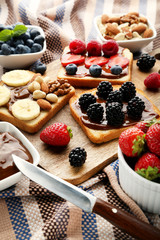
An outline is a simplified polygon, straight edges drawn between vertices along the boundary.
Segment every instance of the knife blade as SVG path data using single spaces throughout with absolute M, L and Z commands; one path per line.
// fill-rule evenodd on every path
M 59 196 L 72 203 L 78 207 L 89 213 L 94 212 L 107 220 L 112 224 L 136 238 L 142 240 L 148 240 L 152 239 L 156 240 L 160 240 L 160 230 L 157 228 L 149 224 L 144 222 L 128 213 L 118 208 L 113 205 L 98 198 L 75 186 L 64 180 L 32 164 L 13 154 L 12 155 L 13 159 L 16 166 L 22 173 L 33 181 L 37 183 Z

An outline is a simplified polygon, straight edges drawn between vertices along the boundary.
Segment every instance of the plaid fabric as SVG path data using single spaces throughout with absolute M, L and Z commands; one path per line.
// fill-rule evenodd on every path
M 15 186 L 0 192 L 0 239 L 7 240 L 22 239 L 41 240 L 45 239 L 68 240 L 80 240 L 84 239 L 89 240 L 100 240 L 133 239 L 99 216 L 94 214 L 89 214 L 85 212 L 55 195 L 31 181 L 24 176 L 21 181 Z M 59 58 L 64 48 L 68 44 L 71 39 L 78 38 L 87 41 L 97 38 L 93 23 L 94 17 L 103 13 L 122 13 L 132 11 L 137 11 L 147 16 L 156 27 L 158 33 L 156 40 L 144 49 L 148 52 L 155 48 L 159 47 L 160 33 L 160 15 L 157 13 L 160 8 L 160 0 L 155 1 L 149 0 L 144 1 L 138 0 L 49 0 L 45 1 L 39 0 L 35 1 L 31 0 L 0 0 L 0 17 L 1 23 L 10 24 L 20 21 L 26 24 L 38 25 L 42 27 L 45 32 L 47 43 L 47 50 L 42 59 L 43 62 L 48 63 Z M 118 196 L 121 196 L 118 181 L 118 160 L 117 160 L 101 172 L 79 186 L 88 192 L 123 209 L 160 228 L 160 216 L 142 212 L 136 204 L 132 207 L 129 200 L 124 202 L 124 199 Z M 4 72 L 0 67 L 0 75 Z

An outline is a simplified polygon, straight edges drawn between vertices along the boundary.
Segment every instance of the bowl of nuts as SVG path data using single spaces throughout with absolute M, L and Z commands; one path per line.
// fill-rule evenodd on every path
M 6 26 L 0 24 L 0 65 L 3 67 L 10 69 L 23 68 L 29 66 L 35 62 L 40 58 L 41 58 L 46 49 L 46 44 L 45 35 L 41 27 L 37 26 L 29 25 L 25 25 L 22 23 L 17 23 L 17 24 Z
M 94 21 L 95 27 L 97 31 L 99 37 L 102 42 L 106 42 L 107 40 L 112 39 L 116 40 L 120 46 L 126 48 L 130 49 L 131 52 L 136 52 L 140 51 L 156 38 L 157 33 L 154 27 L 148 19 L 143 15 L 136 12 L 131 12 L 127 14 L 115 14 L 109 15 L 105 14 L 95 17 Z

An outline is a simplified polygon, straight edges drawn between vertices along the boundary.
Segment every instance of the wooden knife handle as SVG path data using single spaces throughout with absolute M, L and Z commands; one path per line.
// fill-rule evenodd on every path
M 96 202 L 94 206 L 93 211 L 107 220 L 112 224 L 124 231 L 128 233 L 130 235 L 138 239 L 143 240 L 149 240 L 153 239 L 156 240 L 160 240 L 160 231 L 158 228 L 154 227 L 151 225 L 142 221 L 128 213 L 122 210 L 115 207 L 115 206 L 108 203 L 102 200 L 97 198 Z

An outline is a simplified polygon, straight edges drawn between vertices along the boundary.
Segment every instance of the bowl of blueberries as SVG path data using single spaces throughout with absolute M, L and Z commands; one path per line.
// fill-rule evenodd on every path
M 46 49 L 46 44 L 45 35 L 41 27 L 32 25 L 25 25 L 22 23 L 17 23 L 13 25 L 4 26 L 3 24 L 0 24 L 0 64 L 2 67 L 10 69 L 23 68 L 30 66 L 34 63 L 39 59 L 41 58 Z

